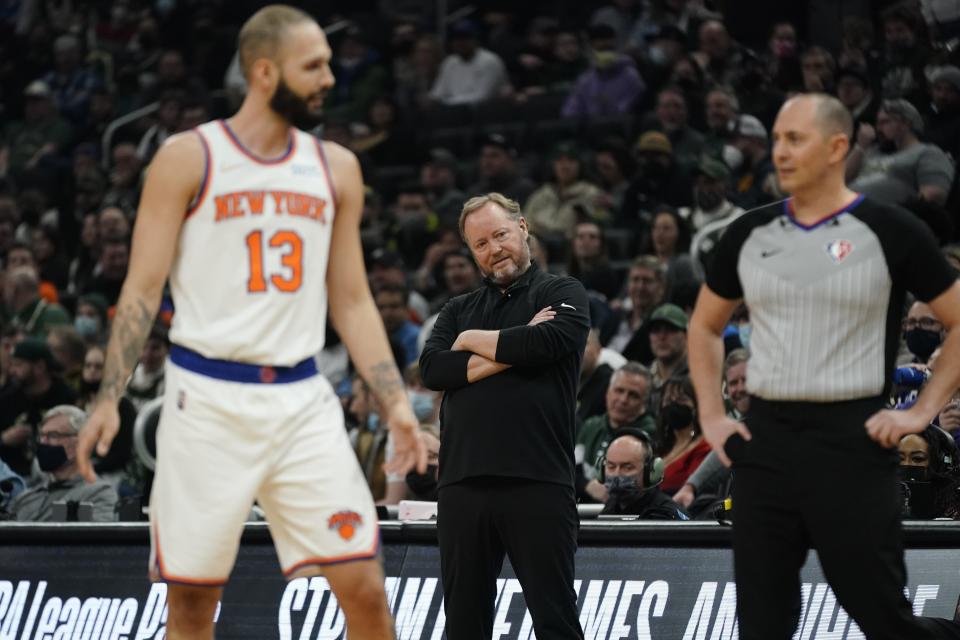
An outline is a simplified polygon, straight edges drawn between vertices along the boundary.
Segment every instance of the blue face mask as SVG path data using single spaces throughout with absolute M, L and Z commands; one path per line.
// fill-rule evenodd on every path
M 434 398 L 432 393 L 422 391 L 410 390 L 408 394 L 415 416 L 421 423 L 426 422 L 430 422 L 433 417 L 434 409 Z
M 75 328 L 82 338 L 89 340 L 90 339 L 96 338 L 99 332 L 99 322 L 96 317 L 84 316 L 79 316 L 75 319 L 74 324 Z
M 749 350 L 750 340 L 752 329 L 750 323 L 745 323 L 740 325 L 738 331 L 742 347 Z

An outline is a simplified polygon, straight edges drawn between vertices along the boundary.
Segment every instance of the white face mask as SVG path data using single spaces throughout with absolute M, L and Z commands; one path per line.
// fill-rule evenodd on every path
M 735 146 L 727 144 L 723 146 L 722 154 L 724 163 L 734 172 L 742 166 L 744 159 L 743 153 Z
M 650 47 L 648 54 L 648 58 L 651 63 L 659 67 L 665 66 L 669 61 L 666 52 L 662 47 L 655 45 Z

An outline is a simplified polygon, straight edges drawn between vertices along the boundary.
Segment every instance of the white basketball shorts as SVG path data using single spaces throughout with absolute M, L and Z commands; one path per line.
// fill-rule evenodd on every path
M 166 390 L 157 438 L 157 468 L 150 501 L 151 540 L 151 576 L 174 583 L 217 586 L 226 582 L 233 567 L 247 516 L 255 499 L 264 510 L 283 573 L 288 576 L 305 567 L 374 558 L 379 552 L 378 520 L 372 498 L 345 431 L 341 406 L 328 381 L 321 374 L 290 382 L 256 383 L 214 378 L 167 361 Z

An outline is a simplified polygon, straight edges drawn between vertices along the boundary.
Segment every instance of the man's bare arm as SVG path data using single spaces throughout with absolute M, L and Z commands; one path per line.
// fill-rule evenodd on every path
M 750 439 L 750 433 L 744 425 L 726 416 L 721 393 L 723 354 L 722 330 L 740 301 L 721 298 L 706 285 L 702 285 L 688 329 L 688 352 L 691 379 L 696 392 L 699 417 L 705 437 L 724 465 L 730 466 L 731 462 L 722 447 L 732 433 L 738 433 L 746 440 Z
M 331 321 L 346 346 L 352 361 L 386 412 L 387 424 L 394 434 L 395 456 L 385 467 L 388 472 L 403 473 L 415 466 L 421 474 L 426 471 L 426 449 L 417 434 L 418 424 L 407 397 L 404 383 L 394 360 L 383 324 L 370 292 L 363 260 L 359 228 L 363 202 L 363 187 L 359 164 L 355 156 L 339 145 L 323 143 L 332 174 L 336 180 L 337 208 L 334 218 L 328 267 L 326 278 Z
M 104 376 L 97 400 L 116 401 L 123 393 L 127 381 L 141 354 L 143 345 L 155 319 L 166 280 L 169 273 L 186 210 L 200 187 L 199 181 L 204 169 L 203 152 L 196 134 L 186 134 L 161 147 L 149 168 L 133 234 L 130 264 L 117 306 L 105 359 Z
M 130 262 L 113 321 L 110 340 L 106 350 L 104 375 L 94 411 L 81 433 L 78 450 L 78 463 L 82 474 L 90 480 L 94 477 L 88 460 L 95 444 L 100 455 L 105 455 L 118 428 L 117 403 L 137 362 L 156 315 L 166 280 L 175 254 L 177 241 L 187 208 L 199 190 L 204 168 L 204 154 L 197 134 L 188 133 L 173 138 L 159 150 L 149 167 L 134 229 Z
M 394 360 L 387 336 L 370 291 L 364 266 L 359 233 L 359 222 L 362 211 L 362 182 L 359 165 L 353 154 L 338 146 L 327 143 L 324 147 L 336 180 L 337 207 L 332 234 L 327 279 L 330 315 L 335 328 L 346 346 L 352 360 L 382 406 L 389 407 L 406 400 L 404 384 Z

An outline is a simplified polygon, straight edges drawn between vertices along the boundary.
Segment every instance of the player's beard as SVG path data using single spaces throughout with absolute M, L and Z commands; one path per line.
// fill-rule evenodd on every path
M 323 117 L 322 108 L 314 111 L 309 108 L 309 100 L 315 96 L 303 97 L 293 92 L 281 76 L 276 89 L 269 103 L 270 108 L 296 128 L 308 131 L 321 124 Z

